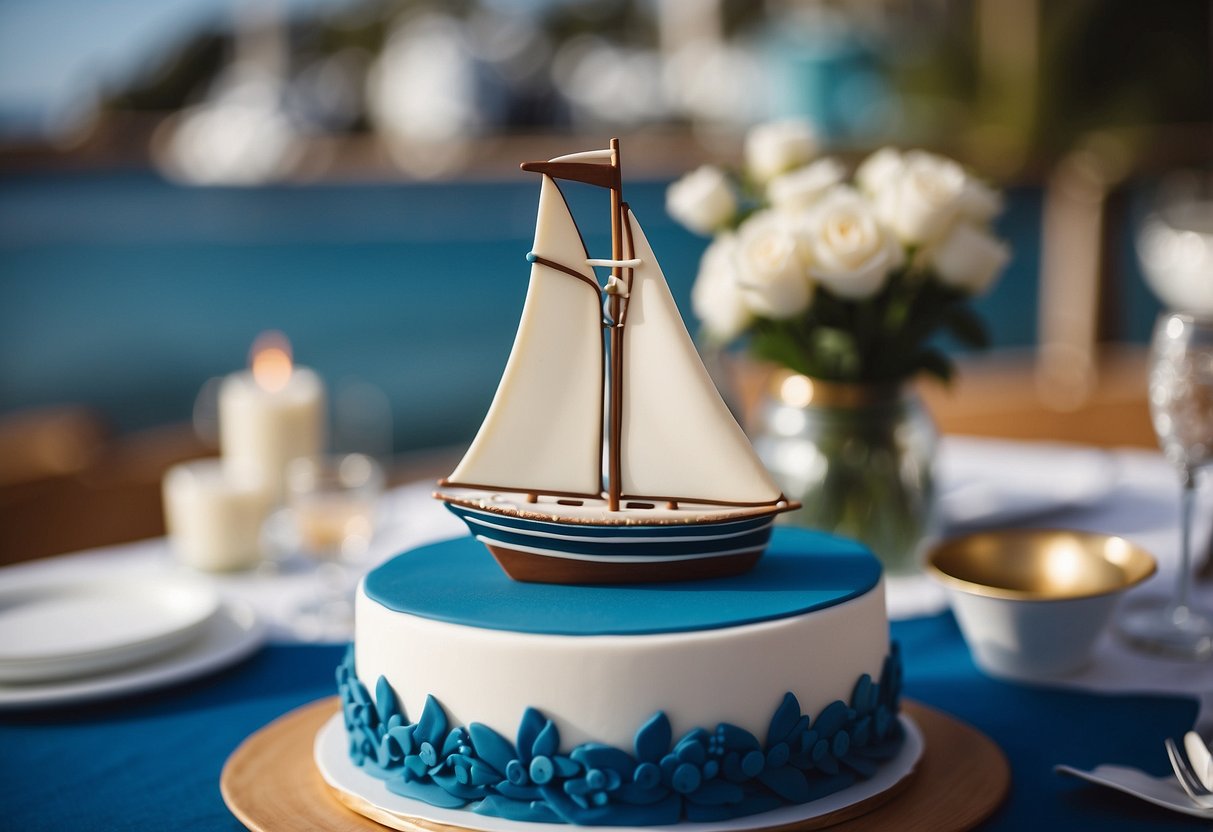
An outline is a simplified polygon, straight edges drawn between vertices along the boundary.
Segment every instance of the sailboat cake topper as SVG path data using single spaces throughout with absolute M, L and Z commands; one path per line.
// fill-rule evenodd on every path
M 622 198 L 619 143 L 613 138 L 609 149 L 573 154 L 520 166 L 542 176 L 529 288 L 513 348 L 488 414 L 462 461 L 435 494 L 488 548 L 508 575 L 519 581 L 572 584 L 631 583 L 719 577 L 745 572 L 756 563 L 767 546 L 776 514 L 799 507 L 786 499 L 764 468 L 706 372 L 641 227 Z M 579 181 L 610 190 L 612 252 L 609 259 L 590 259 L 555 179 Z M 605 286 L 600 286 L 594 267 L 611 269 Z

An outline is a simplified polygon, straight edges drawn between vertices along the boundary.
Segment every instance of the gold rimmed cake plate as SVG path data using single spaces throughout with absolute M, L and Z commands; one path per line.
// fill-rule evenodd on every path
M 775 832 L 829 828 L 836 830 L 939 830 L 969 830 L 993 813 L 1006 796 L 1010 783 L 1009 766 L 999 747 L 975 729 L 943 713 L 914 702 L 903 702 L 903 714 L 921 737 L 922 750 L 911 770 L 879 793 L 859 798 L 847 805 L 809 819 L 767 821 L 760 815 L 723 824 L 695 824 L 696 828 L 742 829 Z M 385 826 L 407 832 L 470 832 L 468 827 L 386 811 L 353 791 L 335 789 L 325 782 L 313 753 L 318 737 L 337 711 L 339 701 L 334 697 L 308 704 L 276 720 L 249 737 L 229 758 L 221 776 L 221 789 L 225 802 L 238 819 L 254 832 L 285 832 L 289 830 L 321 828 L 335 832 L 381 832 Z M 553 825 L 499 821 L 511 830 L 552 832 Z M 474 816 L 479 829 L 498 819 Z

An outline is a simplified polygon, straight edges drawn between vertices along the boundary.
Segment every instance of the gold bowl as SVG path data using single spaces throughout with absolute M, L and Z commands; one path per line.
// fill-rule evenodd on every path
M 993 675 L 1024 679 L 1048 678 L 1077 672 L 1089 662 L 1092 647 L 1107 623 L 1121 593 L 1147 579 L 1157 570 L 1154 558 L 1143 549 L 1121 537 L 1086 532 L 1059 530 L 1009 530 L 978 533 L 942 542 L 927 555 L 926 571 L 947 590 L 956 618 L 978 665 Z

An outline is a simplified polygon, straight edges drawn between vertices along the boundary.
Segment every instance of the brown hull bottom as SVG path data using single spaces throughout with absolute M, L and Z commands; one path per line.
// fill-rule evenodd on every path
M 763 554 L 764 548 L 734 554 L 690 560 L 662 561 L 651 563 L 614 563 L 563 558 L 535 554 L 486 543 L 486 546 L 509 577 L 519 582 L 590 585 L 647 583 L 697 580 L 727 577 L 744 573 L 752 568 Z

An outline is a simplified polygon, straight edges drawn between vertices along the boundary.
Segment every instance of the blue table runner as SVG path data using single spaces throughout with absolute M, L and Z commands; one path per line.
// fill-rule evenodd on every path
M 243 663 L 206 678 L 137 697 L 54 710 L 11 712 L 0 715 L 0 829 L 118 832 L 125 830 L 238 830 L 243 828 L 223 804 L 217 783 L 226 758 L 245 737 L 292 708 L 334 693 L 333 672 L 344 646 L 273 645 Z M 1180 697 L 1101 695 L 1004 683 L 985 677 L 975 669 L 950 614 L 893 624 L 893 636 L 901 642 L 906 668 L 906 695 L 973 724 L 1001 745 L 1011 763 L 1013 783 L 1009 801 L 981 828 L 992 830 L 1098 829 L 1104 832 L 1123 830 L 1186 830 L 1207 828 L 1207 822 L 1158 809 L 1118 794 L 1052 774 L 1056 762 L 1090 767 L 1102 762 L 1133 765 L 1159 775 L 1168 770 L 1161 738 L 1178 735 L 1192 726 L 1198 709 L 1195 700 Z

